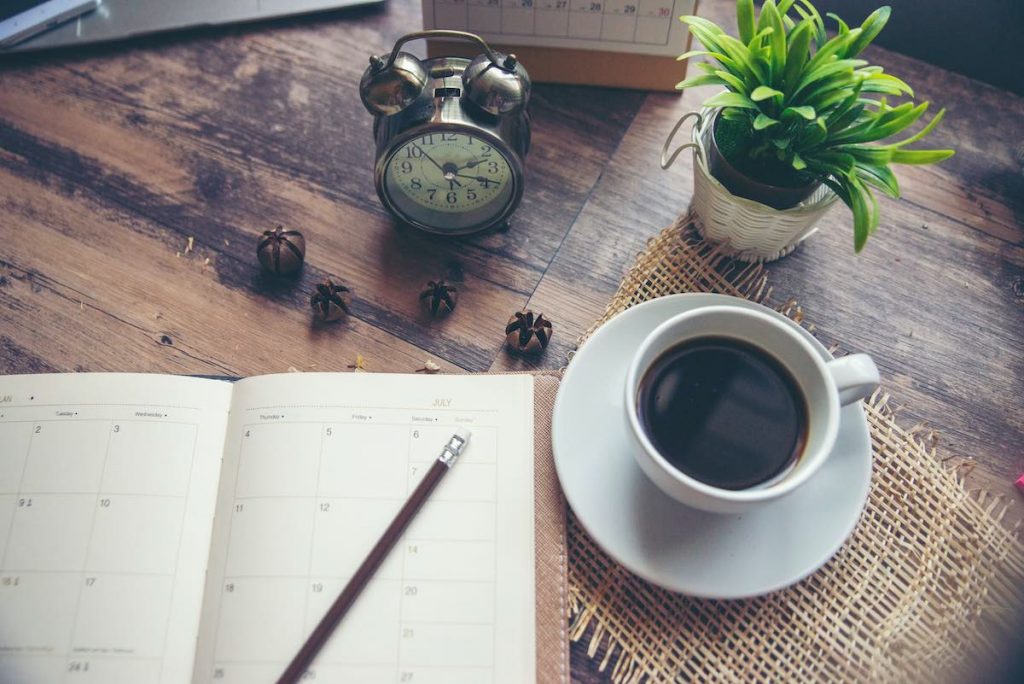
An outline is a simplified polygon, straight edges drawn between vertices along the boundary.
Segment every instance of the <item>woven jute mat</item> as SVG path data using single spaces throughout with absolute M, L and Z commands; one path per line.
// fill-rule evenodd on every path
M 588 639 L 588 653 L 601 657 L 601 669 L 611 668 L 614 682 L 879 682 L 940 681 L 1005 653 L 1018 639 L 1006 635 L 1024 608 L 1024 546 L 1017 532 L 1000 524 L 1007 502 L 991 495 L 966 492 L 959 473 L 942 466 L 926 433 L 897 426 L 885 387 L 864 404 L 874 448 L 870 499 L 852 536 L 827 565 L 796 585 L 756 599 L 727 601 L 698 599 L 665 591 L 629 573 L 606 555 L 570 514 L 568 526 L 571 639 Z M 603 316 L 583 337 L 626 308 L 663 295 L 688 292 L 722 293 L 767 303 L 770 295 L 761 266 L 731 261 L 701 240 L 685 215 L 650 242 L 623 281 Z M 792 303 L 777 308 L 806 325 L 798 308 Z

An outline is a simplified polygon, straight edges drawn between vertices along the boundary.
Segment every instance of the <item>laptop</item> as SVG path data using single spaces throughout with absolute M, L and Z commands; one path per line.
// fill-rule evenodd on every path
M 225 24 L 250 21 L 359 5 L 378 4 L 384 0 L 103 0 L 97 8 L 0 51 L 24 51 L 77 45 L 125 38 L 174 29 Z

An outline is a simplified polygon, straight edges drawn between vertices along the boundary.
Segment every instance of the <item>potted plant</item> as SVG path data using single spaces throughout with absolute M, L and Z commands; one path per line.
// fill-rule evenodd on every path
M 702 54 L 711 60 L 695 64 L 703 72 L 679 83 L 677 88 L 714 84 L 726 88 L 704 102 L 705 109 L 694 128 L 692 146 L 696 151 L 694 209 L 706 237 L 727 242 L 744 257 L 765 260 L 786 254 L 813 229 L 813 224 L 837 197 L 853 211 L 854 249 L 859 252 L 879 224 L 879 210 L 875 190 L 897 199 L 901 192 L 890 164 L 930 164 L 952 156 L 953 150 L 911 150 L 906 147 L 928 135 L 944 116 L 942 110 L 915 134 L 894 142 L 885 142 L 922 118 L 930 103 L 914 104 L 912 90 L 905 82 L 858 57 L 887 23 L 891 8 L 883 7 L 872 13 L 860 27 L 851 28 L 836 15 L 837 33 L 829 38 L 823 19 L 809 0 L 766 0 L 756 16 L 752 0 L 737 0 L 738 40 L 711 21 L 694 15 L 681 17 L 705 49 L 684 53 L 680 61 Z

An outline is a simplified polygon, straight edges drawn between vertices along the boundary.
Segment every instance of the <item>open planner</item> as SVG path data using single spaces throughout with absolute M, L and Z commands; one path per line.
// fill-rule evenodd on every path
M 470 429 L 473 437 L 456 466 L 442 481 L 303 678 L 308 681 L 431 684 L 518 684 L 535 681 L 535 628 L 533 380 L 530 376 L 444 376 L 292 373 L 231 382 L 159 375 L 91 374 L 0 376 L 0 682 L 272 682 L 279 676 L 457 427 Z

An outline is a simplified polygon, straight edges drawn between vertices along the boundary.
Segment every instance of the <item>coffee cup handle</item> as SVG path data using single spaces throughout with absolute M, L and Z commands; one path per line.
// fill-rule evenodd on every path
M 859 353 L 845 356 L 834 360 L 825 365 L 831 375 L 838 390 L 840 404 L 844 406 L 866 398 L 871 395 L 878 386 L 880 381 L 879 372 L 872 358 L 866 354 Z

